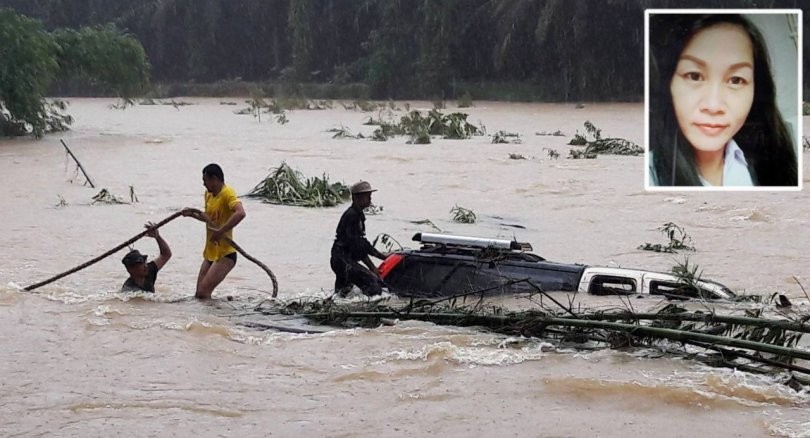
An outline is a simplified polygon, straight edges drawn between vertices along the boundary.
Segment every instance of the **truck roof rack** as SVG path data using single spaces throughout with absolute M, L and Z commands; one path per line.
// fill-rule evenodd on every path
M 426 244 L 436 244 L 450 246 L 476 248 L 483 248 L 481 249 L 491 248 L 505 250 L 528 251 L 534 250 L 529 242 L 520 242 L 513 240 L 485 238 L 431 233 L 420 233 L 415 234 L 411 240 Z

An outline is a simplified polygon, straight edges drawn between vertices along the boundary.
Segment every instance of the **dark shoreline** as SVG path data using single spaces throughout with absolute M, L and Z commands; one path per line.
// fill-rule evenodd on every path
M 254 82 L 231 80 L 208 83 L 182 82 L 154 83 L 139 97 L 158 99 L 181 97 L 216 97 L 235 98 L 257 96 L 265 98 L 282 97 L 292 97 L 309 99 L 386 100 L 390 99 L 372 95 L 369 86 L 363 83 L 336 84 L 328 83 L 295 83 L 275 81 Z M 434 96 L 418 95 L 399 97 L 393 100 L 416 100 L 439 101 L 451 100 L 556 103 L 575 103 L 582 102 L 605 103 L 626 102 L 637 103 L 643 101 L 643 96 L 620 96 L 610 99 L 568 100 L 555 97 L 546 85 L 524 82 L 486 82 L 464 83 L 458 82 L 453 88 L 454 92 L 444 96 Z M 74 82 L 62 82 L 54 86 L 49 95 L 67 97 L 119 97 L 109 90 Z

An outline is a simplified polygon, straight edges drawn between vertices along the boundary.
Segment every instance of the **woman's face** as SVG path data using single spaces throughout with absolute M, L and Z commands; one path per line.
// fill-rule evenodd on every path
M 752 105 L 754 94 L 754 66 L 752 44 L 743 27 L 727 23 L 719 23 L 695 33 L 680 55 L 670 87 L 676 117 L 681 131 L 696 151 L 715 152 L 723 149 L 744 124 Z

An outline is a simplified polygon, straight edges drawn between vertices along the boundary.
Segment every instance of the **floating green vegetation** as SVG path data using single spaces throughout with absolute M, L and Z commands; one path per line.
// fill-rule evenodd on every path
M 399 125 L 403 133 L 407 134 L 410 137 L 408 141 L 409 144 L 428 144 L 432 141 L 430 140 L 431 122 L 431 118 L 427 117 L 423 117 L 419 111 L 414 110 L 401 118 Z
M 496 132 L 492 136 L 491 143 L 496 144 L 521 144 L 522 140 L 519 134 L 501 130 Z
M 459 223 L 463 223 L 470 224 L 475 223 L 476 219 L 476 215 L 472 210 L 468 209 L 455 205 L 450 211 L 453 216 L 452 220 Z
M 236 114 L 241 115 L 251 114 L 261 121 L 261 114 L 265 113 L 277 115 L 284 115 L 279 123 L 283 124 L 287 122 L 286 112 L 292 110 L 320 110 L 332 108 L 332 101 L 324 100 L 315 101 L 297 97 L 282 97 L 270 99 L 269 102 L 265 100 L 263 92 L 259 90 L 254 90 L 251 94 L 251 99 L 244 101 L 249 106 L 233 112 Z M 220 102 L 221 105 L 232 105 L 232 102 Z M 279 121 L 278 116 L 275 120 Z
M 467 121 L 468 114 L 464 113 L 458 113 L 444 114 L 435 109 L 428 112 L 427 116 L 423 116 L 420 112 L 416 110 L 411 111 L 400 119 L 400 126 L 406 135 L 414 136 L 429 135 L 440 136 L 445 139 L 467 139 L 479 133 L 479 129 Z
M 174 99 L 166 100 L 155 100 L 151 98 L 143 98 L 138 101 L 138 105 L 149 106 L 157 105 L 172 106 L 179 110 L 179 107 L 193 105 L 193 103 L 185 101 L 175 101 Z M 110 108 L 117 109 L 124 109 L 130 106 L 134 106 L 136 102 L 132 99 L 125 99 L 120 100 L 118 103 L 110 105 Z M 220 102 L 221 106 L 224 103 Z
M 105 204 L 109 205 L 118 204 L 128 204 L 127 202 L 118 197 L 114 195 L 105 188 L 102 188 L 96 195 L 92 197 L 92 201 L 91 204 Z
M 526 160 L 526 158 L 524 155 L 515 153 L 509 153 L 508 158 L 514 160 Z
M 551 159 L 559 159 L 560 155 L 558 151 L 554 149 L 546 148 L 543 149 L 547 150 L 548 157 Z
M 418 225 L 427 225 L 431 227 L 434 230 L 438 232 L 443 232 L 443 230 L 437 226 L 429 219 L 422 219 L 424 220 L 409 221 L 412 223 Z
M 185 101 L 176 101 L 173 99 L 168 100 L 170 101 L 161 101 L 159 102 L 161 105 L 172 106 L 176 108 L 183 106 L 187 106 L 194 105 L 193 103 Z
M 580 150 L 569 149 L 569 154 L 567 158 L 570 159 L 596 159 L 597 157 L 596 153 L 587 153 L 586 151 Z
M 653 357 L 667 356 L 699 361 L 709 366 L 724 367 L 751 373 L 771 375 L 795 391 L 806 392 L 810 381 L 810 369 L 803 365 L 810 357 L 810 352 L 797 346 L 810 328 L 801 317 L 763 318 L 763 310 L 775 307 L 771 302 L 741 314 L 735 309 L 722 313 L 703 300 L 708 311 L 690 309 L 670 303 L 655 312 L 636 312 L 629 301 L 622 307 L 611 309 L 582 307 L 579 303 L 562 302 L 529 279 L 510 280 L 504 285 L 525 284 L 534 291 L 527 297 L 536 307 L 517 311 L 494 305 L 483 297 L 492 288 L 487 288 L 434 299 L 413 299 L 404 302 L 387 299 L 351 300 L 303 298 L 288 302 L 268 301 L 259 305 L 255 310 L 265 315 L 300 315 L 316 323 L 344 327 L 375 327 L 407 320 L 425 321 L 440 325 L 468 327 L 498 334 L 513 342 L 530 342 L 533 337 L 551 344 L 561 352 L 574 350 L 615 349 L 645 353 Z M 695 272 L 695 267 L 686 267 L 689 276 Z
M 482 130 L 468 122 L 466 113 L 456 113 L 444 114 L 435 109 L 429 111 L 426 115 L 415 109 L 400 117 L 398 124 L 393 121 L 393 113 L 389 108 L 385 118 L 381 109 L 376 119 L 371 115 L 364 121 L 364 125 L 379 126 L 372 134 L 371 139 L 377 141 L 385 141 L 392 137 L 405 134 L 409 137 L 408 144 L 431 144 L 431 136 L 440 136 L 445 139 L 467 139 L 475 135 L 482 135 Z
M 601 129 L 598 128 L 589 121 L 584 122 L 586 132 L 585 136 L 577 132 L 568 144 L 571 145 L 586 146 L 585 153 L 601 154 L 628 155 L 639 155 L 644 152 L 643 148 L 630 141 L 619 138 L 602 138 Z
M 570 145 L 579 146 L 583 146 L 587 144 L 588 142 L 586 138 L 577 132 L 574 136 L 567 144 Z
M 350 138 L 353 139 L 361 139 L 365 138 L 361 133 L 353 134 L 349 128 L 343 125 L 338 126 L 340 127 L 331 128 L 326 131 L 333 133 L 332 139 L 337 139 Z
M 349 187 L 340 182 L 331 183 L 325 173 L 321 178 L 316 177 L 308 178 L 304 177 L 302 173 L 293 169 L 283 161 L 279 167 L 271 169 L 271 173 L 248 193 L 246 197 L 260 198 L 265 202 L 273 204 L 309 207 L 328 207 L 337 205 L 349 199 L 350 195 Z
M 667 222 L 657 229 L 668 238 L 669 242 L 665 244 L 653 244 L 648 242 L 638 247 L 638 249 L 649 251 L 669 253 L 677 253 L 678 250 L 693 251 L 697 251 L 692 244 L 692 238 L 687 234 L 683 228 L 671 222 Z
M 275 119 L 278 124 L 283 125 L 289 122 L 289 120 L 286 112 L 281 112 L 280 114 L 276 115 Z
M 698 296 L 705 299 L 710 298 L 710 296 L 704 296 L 704 290 L 699 285 L 700 280 L 701 282 L 702 270 L 699 271 L 699 266 L 695 264 L 690 264 L 688 257 L 687 257 L 681 262 L 677 262 L 671 269 L 672 274 L 678 278 L 678 284 L 682 286 L 683 291 L 679 292 L 681 296 Z
M 134 106 L 136 102 L 132 99 L 128 98 L 120 98 L 117 102 L 109 105 L 108 107 L 111 109 L 116 109 L 123 110 L 127 108 L 127 107 Z
M 558 130 L 553 132 L 541 131 L 535 132 L 535 135 L 540 136 L 563 136 L 565 135 L 562 131 Z
M 250 99 L 245 101 L 248 105 L 247 107 L 234 112 L 239 115 L 245 115 L 249 114 L 254 116 L 261 123 L 261 116 L 263 109 L 267 107 L 268 104 L 266 103 L 261 95 L 253 92 Z
M 362 100 L 356 100 L 350 103 L 341 102 L 342 106 L 347 110 L 367 112 L 371 112 L 376 110 L 381 107 L 386 106 L 383 104 L 379 104 L 360 99 Z

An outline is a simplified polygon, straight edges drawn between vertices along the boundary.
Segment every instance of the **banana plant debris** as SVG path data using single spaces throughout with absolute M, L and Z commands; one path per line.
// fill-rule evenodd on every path
M 567 145 L 586 146 L 584 153 L 587 157 L 588 154 L 603 154 L 626 155 L 639 155 L 645 152 L 643 148 L 630 141 L 620 138 L 603 138 L 601 130 L 589 121 L 584 122 L 586 134 L 582 135 L 577 132 Z M 572 153 L 572 158 L 581 158 Z
M 538 305 L 535 309 L 515 311 L 485 303 L 483 290 L 437 299 L 412 299 L 408 301 L 374 298 L 364 301 L 352 300 L 304 298 L 284 302 L 264 301 L 255 308 L 256 314 L 301 316 L 317 324 L 346 328 L 372 328 L 406 320 L 419 320 L 436 324 L 475 328 L 507 336 L 541 339 L 563 349 L 589 350 L 618 349 L 625 351 L 642 351 L 654 357 L 667 356 L 695 360 L 714 367 L 728 367 L 759 374 L 770 374 L 795 390 L 806 390 L 810 383 L 810 350 L 797 346 L 804 334 L 810 332 L 809 315 L 783 314 L 781 318 L 764 318 L 765 311 L 773 310 L 775 296 L 758 308 L 738 308 L 721 315 L 707 305 L 704 310 L 688 310 L 683 305 L 667 304 L 655 312 L 635 312 L 629 303 L 612 311 L 584 309 L 570 301 L 567 306 L 535 285 L 536 293 L 526 297 Z M 517 282 L 532 282 L 528 280 L 513 280 Z
M 330 182 L 326 173 L 321 177 L 305 177 L 301 172 L 290 167 L 283 161 L 278 167 L 271 169 L 271 173 L 260 182 L 245 196 L 253 198 L 258 198 L 267 203 L 283 205 L 310 207 L 329 207 L 339 205 L 350 198 L 350 188 L 341 182 Z
M 692 244 L 691 236 L 688 235 L 683 228 L 671 222 L 667 222 L 657 229 L 669 239 L 668 244 L 655 244 L 648 242 L 637 247 L 637 249 L 656 252 L 673 253 L 677 253 L 677 250 L 696 251 L 696 248 Z

